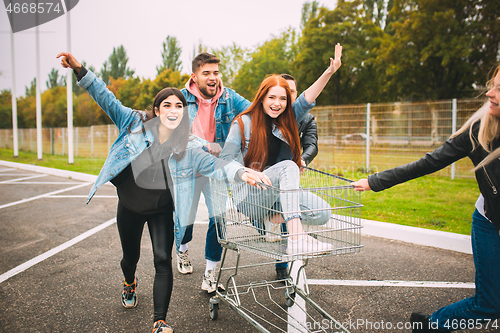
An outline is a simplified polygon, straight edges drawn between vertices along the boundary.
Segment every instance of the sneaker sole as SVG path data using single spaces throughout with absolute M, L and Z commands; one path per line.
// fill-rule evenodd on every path
M 271 236 L 266 235 L 265 238 L 266 242 L 272 243 L 275 242 L 279 242 L 281 241 L 281 237 L 279 236 L 275 236 L 271 235 Z
M 134 303 L 135 304 L 129 305 L 123 302 L 123 301 L 122 299 L 122 303 L 121 301 L 123 307 L 127 309 L 131 309 L 137 307 L 138 303 L 138 300 L 136 295 L 136 299 Z
M 190 270 L 181 268 L 178 264 L 177 267 L 177 268 L 180 273 L 185 275 L 186 274 L 191 274 L 193 271 L 192 266 Z
M 157 328 L 153 328 L 153 333 L 157 332 L 166 333 L 173 333 L 174 331 L 172 327 L 168 326 L 164 326 Z
M 207 291 L 207 293 L 211 293 L 215 292 L 215 288 L 212 287 L 207 285 L 204 283 L 202 283 L 201 289 Z
M 217 290 L 213 287 L 209 286 L 203 282 L 201 288 L 209 293 L 212 293 L 216 291 Z M 219 291 L 224 291 L 226 290 L 224 286 L 221 284 L 219 284 L 218 287 Z
M 330 249 L 332 250 L 328 250 L 319 252 L 308 253 L 296 254 L 291 254 L 287 253 L 283 255 L 283 258 L 287 260 L 300 260 L 307 259 L 311 257 L 324 255 L 325 254 L 331 253 L 334 249 Z

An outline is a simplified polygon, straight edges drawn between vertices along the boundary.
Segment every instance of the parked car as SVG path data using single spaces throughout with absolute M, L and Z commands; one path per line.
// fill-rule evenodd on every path
M 361 144 L 367 141 L 367 137 L 366 133 L 351 133 L 353 134 L 348 134 L 341 137 L 342 139 L 342 143 L 345 144 Z M 370 135 L 370 141 L 374 140 L 373 139 Z

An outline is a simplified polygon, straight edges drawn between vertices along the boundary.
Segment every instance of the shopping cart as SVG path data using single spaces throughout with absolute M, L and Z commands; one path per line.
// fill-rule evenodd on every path
M 293 190 L 285 190 L 261 184 L 259 188 L 242 183 L 235 184 L 210 178 L 213 207 L 219 243 L 224 248 L 217 282 L 225 282 L 226 290 L 219 289 L 210 300 L 209 306 L 211 319 L 218 319 L 219 305 L 221 301 L 235 311 L 261 332 L 347 332 L 349 331 L 310 298 L 305 269 L 310 258 L 355 253 L 361 249 L 360 194 L 354 191 L 348 179 L 317 170 L 307 168 L 301 176 L 301 188 Z M 246 282 L 244 274 L 240 274 L 240 269 L 253 268 L 264 265 L 274 265 L 277 261 L 290 263 L 290 277 L 284 280 Z M 281 199 L 299 197 L 303 232 L 299 234 L 287 233 L 286 224 L 278 224 L 282 216 Z M 260 262 L 242 265 L 241 260 L 241 250 L 249 251 L 274 260 L 269 262 Z M 225 266 L 229 249 L 236 254 L 235 265 Z M 301 239 L 305 244 L 298 249 L 288 246 L 297 239 Z M 221 280 L 224 274 L 228 275 L 227 280 Z

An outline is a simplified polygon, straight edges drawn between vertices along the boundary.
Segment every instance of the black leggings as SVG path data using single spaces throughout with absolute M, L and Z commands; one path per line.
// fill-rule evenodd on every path
M 119 200 L 117 211 L 117 224 L 121 242 L 123 254 L 121 262 L 121 267 L 127 283 L 133 283 L 135 277 L 135 273 L 140 255 L 140 246 L 144 224 L 147 220 L 152 245 L 154 258 L 155 274 L 153 290 L 154 312 L 154 321 L 161 320 L 165 320 L 168 309 L 172 291 L 173 283 L 172 260 L 172 250 L 174 238 L 174 233 L 173 212 L 171 209 L 158 213 L 150 215 L 144 215 L 133 212 L 124 207 Z

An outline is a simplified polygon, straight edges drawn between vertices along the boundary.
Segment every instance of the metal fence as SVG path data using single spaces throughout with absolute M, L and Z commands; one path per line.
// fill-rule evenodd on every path
M 74 136 L 74 157 L 104 158 L 108 155 L 109 149 L 118 136 L 118 130 L 115 125 L 97 125 L 88 127 L 74 127 Z M 64 155 L 68 155 L 68 129 L 64 127 L 62 128 L 42 128 L 42 150 L 44 154 Z M 18 129 L 18 144 L 19 150 L 37 152 L 36 129 L 31 128 L 29 129 Z M 0 131 L 0 148 L 13 148 L 13 129 L 4 129 Z
M 316 107 L 311 112 L 315 117 L 318 125 L 319 147 L 319 154 L 312 163 L 316 169 L 336 169 L 337 173 L 356 172 L 371 172 L 380 171 L 413 161 L 441 146 L 455 130 L 460 128 L 467 118 L 481 107 L 485 100 L 475 99 L 465 99 L 431 102 L 370 104 Z M 473 177 L 471 170 L 473 166 L 469 159 L 463 159 L 453 165 L 436 173 L 441 176 L 460 177 Z
M 475 99 L 465 99 L 433 102 L 370 104 L 316 107 L 310 112 L 315 116 L 318 128 L 319 144 L 319 154 L 311 164 L 315 169 L 334 170 L 338 173 L 374 171 L 379 171 L 413 161 L 440 146 L 455 130 L 459 128 L 471 114 L 478 110 L 485 100 Z M 118 135 L 118 129 L 113 125 L 100 125 L 96 126 L 74 128 L 74 157 L 105 158 L 112 144 Z M 44 153 L 67 155 L 67 128 L 43 128 L 42 133 L 42 149 Z M 464 159 L 438 172 L 439 175 L 454 177 L 473 177 L 471 161 Z M 36 152 L 36 129 L 18 129 L 19 150 Z M 0 133 L 0 148 L 13 148 L 13 129 L 2 129 Z

